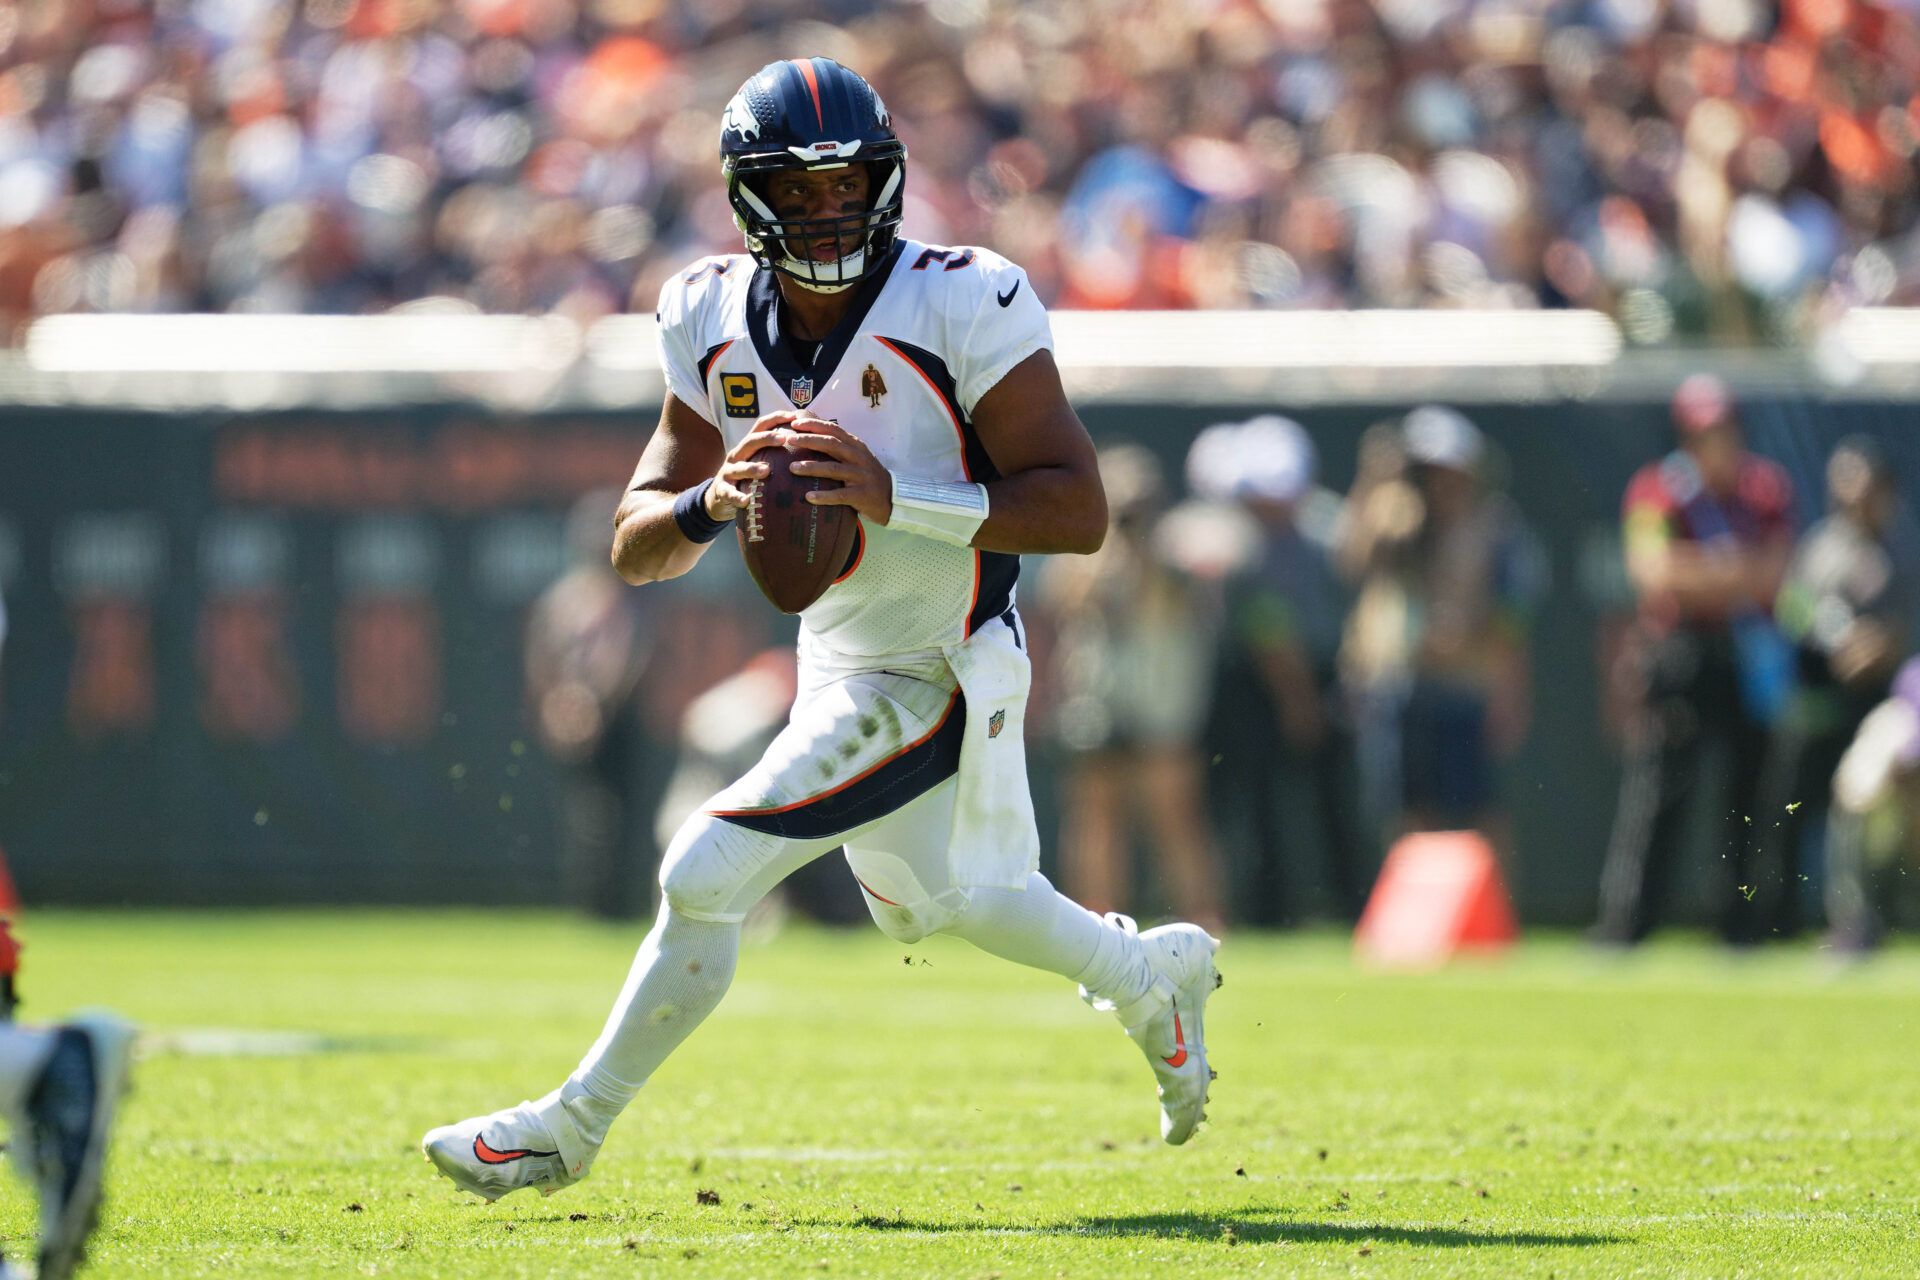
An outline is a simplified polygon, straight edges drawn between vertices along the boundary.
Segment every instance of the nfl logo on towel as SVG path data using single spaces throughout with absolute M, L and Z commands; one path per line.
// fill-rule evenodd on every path
M 796 377 L 790 381 L 790 400 L 798 408 L 803 408 L 809 404 L 813 396 L 814 385 L 812 379 L 807 377 Z
M 988 735 L 990 739 L 998 736 L 1003 728 L 1005 717 L 1005 710 L 997 710 L 990 717 L 988 723 Z

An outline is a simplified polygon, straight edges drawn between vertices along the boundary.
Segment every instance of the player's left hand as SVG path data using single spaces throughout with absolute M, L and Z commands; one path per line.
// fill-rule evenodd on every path
M 792 467 L 794 473 L 841 481 L 841 488 L 807 493 L 807 500 L 818 505 L 850 505 L 864 519 L 884 526 L 890 521 L 892 485 L 891 474 L 860 440 L 832 421 L 803 415 L 787 425 L 789 447 L 809 449 L 827 455 L 825 459 L 796 461 Z

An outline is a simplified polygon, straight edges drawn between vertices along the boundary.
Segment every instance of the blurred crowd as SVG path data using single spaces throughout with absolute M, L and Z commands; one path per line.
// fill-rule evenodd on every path
M 1027 266 L 1045 301 L 1064 307 L 1601 307 L 1637 342 L 1700 334 L 1755 341 L 1801 333 L 1847 305 L 1920 300 L 1914 156 L 1920 133 L 1920 22 L 1899 0 L 994 0 L 697 0 L 43 0 L 0 7 L 0 321 L 11 340 L 33 315 L 76 310 L 365 312 L 417 305 L 596 317 L 654 297 L 660 279 L 695 255 L 739 247 L 716 171 L 717 115 L 743 77 L 771 58 L 824 53 L 868 75 L 891 108 L 912 156 L 906 231 L 926 241 L 989 244 Z

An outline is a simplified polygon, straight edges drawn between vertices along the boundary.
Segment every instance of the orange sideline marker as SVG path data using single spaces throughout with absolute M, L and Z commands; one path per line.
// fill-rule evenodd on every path
M 1391 968 L 1433 967 L 1465 949 L 1488 952 L 1504 949 L 1518 938 L 1518 929 L 1497 861 L 1487 840 L 1477 831 L 1416 832 L 1398 839 L 1389 853 L 1355 933 L 1355 955 L 1369 965 Z

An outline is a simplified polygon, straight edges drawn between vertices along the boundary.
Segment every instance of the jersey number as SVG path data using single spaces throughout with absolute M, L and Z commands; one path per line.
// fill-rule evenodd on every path
M 730 260 L 718 263 L 711 263 L 693 272 L 683 276 L 683 284 L 687 286 L 694 285 L 709 275 L 724 276 L 733 264 Z
M 943 271 L 954 271 L 971 265 L 975 260 L 975 251 L 971 249 L 959 250 L 930 249 L 924 251 L 917 259 L 912 269 L 917 271 L 927 269 L 930 264 L 937 262 L 944 263 Z

